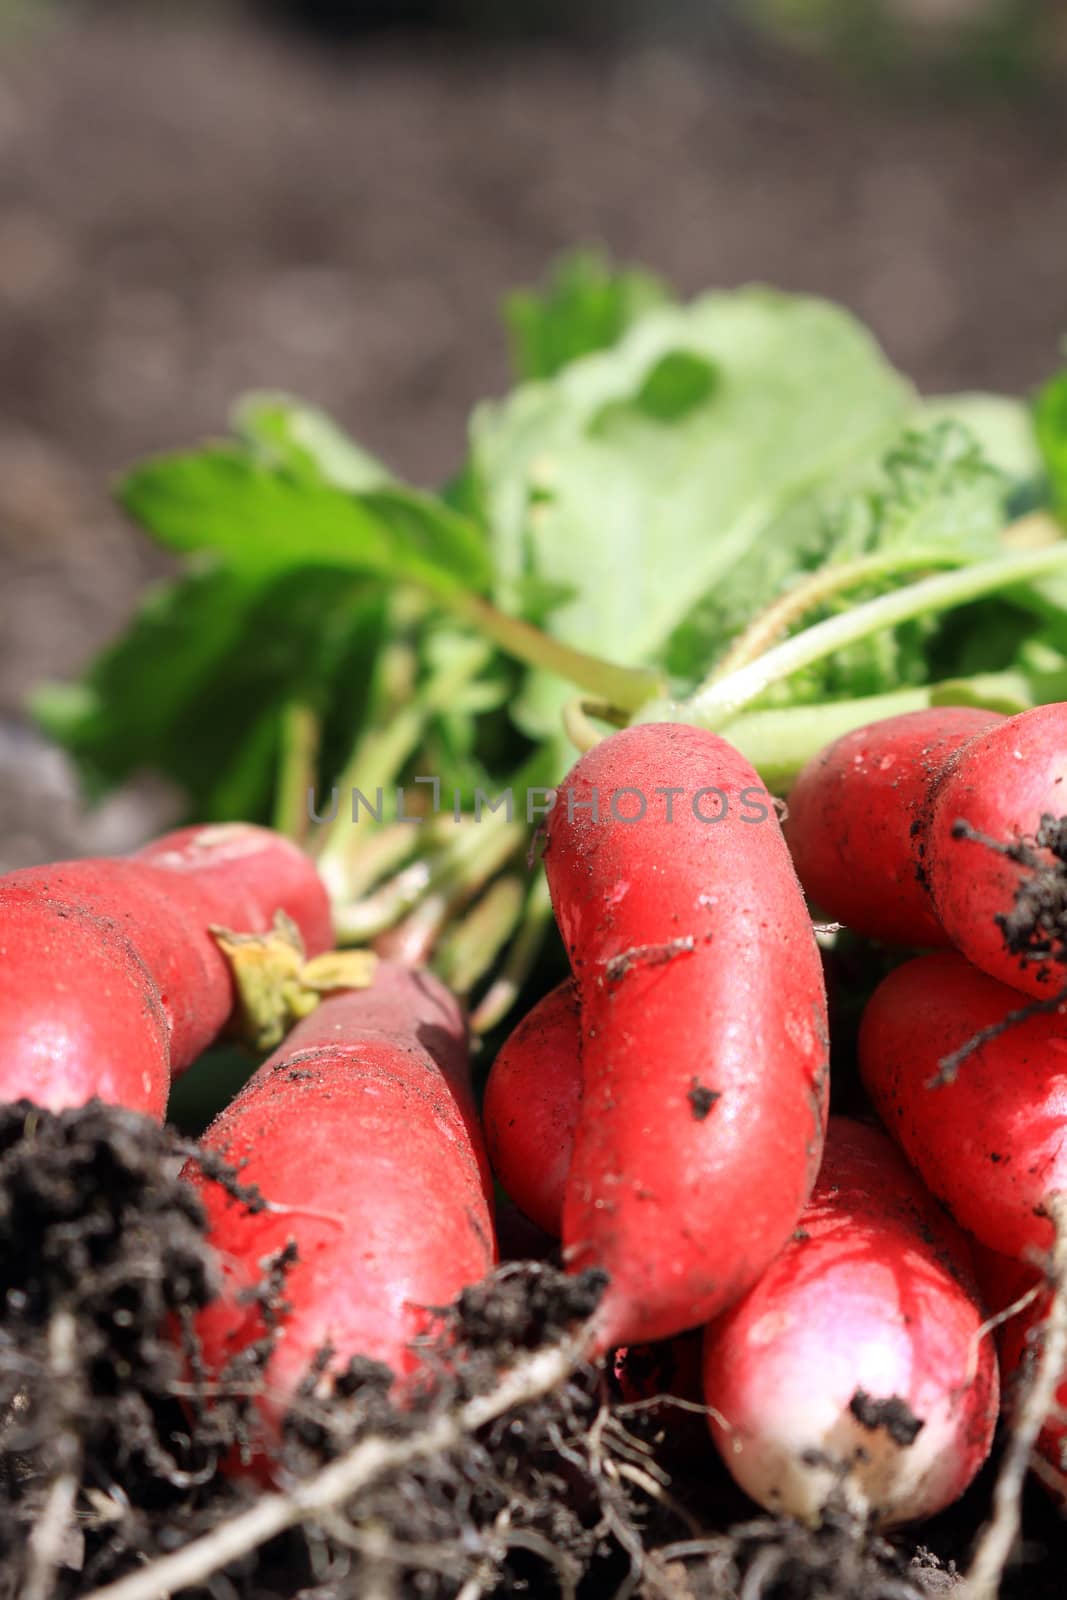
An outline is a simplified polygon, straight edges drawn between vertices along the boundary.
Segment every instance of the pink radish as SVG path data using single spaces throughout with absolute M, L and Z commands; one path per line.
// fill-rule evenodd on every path
M 958 1499 L 978 1471 L 991 1447 L 998 1409 L 998 1379 L 993 1340 L 981 1334 L 983 1320 L 965 1238 L 942 1213 L 886 1138 L 871 1127 L 832 1118 L 822 1171 L 795 1235 L 752 1291 L 707 1328 L 703 1378 L 715 1442 L 737 1483 L 766 1509 L 815 1522 L 838 1493 L 854 1511 L 883 1527 L 929 1516 Z

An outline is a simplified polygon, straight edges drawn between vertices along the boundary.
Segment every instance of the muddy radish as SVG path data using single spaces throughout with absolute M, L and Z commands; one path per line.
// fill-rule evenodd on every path
M 931 1515 L 959 1497 L 978 1471 L 991 1446 L 998 1408 L 998 1373 L 992 1338 L 981 1334 L 983 1319 L 965 1237 L 943 1214 L 884 1134 L 837 1117 L 831 1121 L 822 1171 L 794 1236 L 754 1289 L 708 1328 L 705 1339 L 704 1383 L 713 1436 L 730 1471 L 747 1493 L 769 1510 L 817 1522 L 826 1504 L 840 1493 L 856 1513 L 885 1526 Z
M 975 738 L 947 765 L 932 794 L 927 829 L 925 867 L 936 915 L 954 945 L 975 965 L 1002 982 L 1042 998 L 1055 996 L 1067 977 L 1062 960 L 1065 932 L 1062 907 L 1064 869 L 1047 849 L 1034 852 L 1034 860 L 1048 869 L 1045 896 L 1027 865 L 1004 855 L 1004 847 L 1032 846 L 1042 824 L 1067 815 L 1067 703 L 1056 702 L 1016 715 Z M 1016 905 L 1017 893 L 1027 882 L 1038 891 L 1028 904 Z
M 223 1294 L 198 1321 L 205 1365 L 216 1372 L 266 1331 L 259 1310 L 242 1293 L 261 1280 L 264 1260 L 295 1244 L 297 1256 L 284 1282 L 289 1309 L 267 1367 L 259 1408 L 259 1450 L 269 1457 L 280 1418 L 317 1352 L 329 1348 L 330 1361 L 319 1388 L 328 1393 L 333 1373 L 356 1353 L 383 1361 L 402 1377 L 418 1369 L 412 1341 L 434 1321 L 430 1308 L 443 1307 L 492 1268 L 495 1258 L 489 1175 L 468 1084 L 465 1022 L 455 999 L 434 977 L 383 961 L 370 988 L 329 997 L 288 1038 L 209 1128 L 203 1146 L 241 1167 L 240 1182 L 257 1187 L 268 1205 L 255 1212 L 190 1165 L 186 1172 L 200 1189 L 224 1280 Z

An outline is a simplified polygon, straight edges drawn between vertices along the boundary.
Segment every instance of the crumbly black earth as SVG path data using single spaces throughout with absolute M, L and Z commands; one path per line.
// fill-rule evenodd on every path
M 241 1448 L 250 1401 L 272 1334 L 229 1373 L 209 1401 L 200 1393 L 192 1317 L 213 1292 L 214 1276 L 196 1193 L 177 1176 L 188 1148 L 177 1136 L 133 1115 L 99 1106 L 53 1116 L 23 1104 L 0 1111 L 0 1600 L 26 1593 L 42 1524 L 68 1484 L 76 1486 L 69 1526 L 53 1544 L 39 1592 L 73 1600 L 212 1529 L 254 1501 L 262 1488 L 218 1472 L 219 1461 Z M 870 1537 L 842 1512 L 814 1533 L 782 1519 L 755 1516 L 709 1450 L 672 1451 L 668 1411 L 622 1404 L 609 1374 L 586 1366 L 557 1390 L 505 1415 L 456 1447 L 380 1478 L 328 1521 L 287 1533 L 190 1593 L 234 1600 L 346 1600 L 373 1595 L 440 1600 L 496 1595 L 657 1596 L 713 1600 L 915 1600 L 956 1587 L 952 1557 L 962 1560 L 988 1504 L 988 1480 L 955 1511 L 921 1531 L 930 1548 Z M 391 1400 L 388 1368 L 355 1360 L 337 1380 L 331 1404 L 312 1398 L 311 1379 L 287 1427 L 283 1447 L 287 1474 L 310 1473 L 364 1437 L 415 1435 L 443 1410 L 494 1387 L 500 1372 L 528 1352 L 562 1339 L 593 1311 L 604 1283 L 597 1274 L 568 1278 L 543 1262 L 510 1263 L 447 1311 L 422 1390 L 402 1411 Z M 1037 1504 L 1033 1556 L 1005 1591 L 1020 1598 L 1058 1593 L 1060 1528 L 1048 1507 Z M 270 1264 L 260 1293 L 268 1328 L 285 1314 L 286 1259 Z
M 996 919 L 1002 931 L 1007 949 L 1024 963 L 1037 961 L 1067 967 L 1067 818 L 1044 814 L 1031 848 L 1025 841 L 1008 846 L 991 845 L 1027 869 L 1020 882 L 1011 911 Z M 956 835 L 973 833 L 964 826 L 957 825 Z

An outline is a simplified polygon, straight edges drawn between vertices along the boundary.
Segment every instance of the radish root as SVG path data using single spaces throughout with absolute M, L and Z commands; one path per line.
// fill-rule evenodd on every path
M 1045 1205 L 1057 1231 L 1047 1274 L 1052 1294 L 1038 1357 L 1017 1411 L 993 1495 L 993 1515 L 980 1535 L 965 1581 L 967 1600 L 994 1600 L 1020 1530 L 1022 1491 L 1036 1441 L 1051 1409 L 1067 1360 L 1067 1193 L 1050 1195 Z
M 371 1436 L 289 1491 L 262 1496 L 253 1506 L 170 1555 L 158 1559 L 133 1574 L 93 1591 L 87 1600 L 154 1600 L 205 1581 L 228 1565 L 295 1525 L 314 1521 L 339 1508 L 386 1473 L 456 1448 L 463 1440 L 508 1411 L 543 1396 L 562 1383 L 581 1365 L 587 1354 L 589 1331 L 588 1323 L 567 1338 L 535 1350 L 502 1373 L 494 1389 L 432 1419 L 423 1430 L 400 1440 Z

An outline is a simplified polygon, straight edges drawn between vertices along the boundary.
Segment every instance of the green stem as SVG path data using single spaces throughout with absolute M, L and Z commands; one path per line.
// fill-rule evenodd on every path
M 380 887 L 375 893 L 352 904 L 334 903 L 334 931 L 339 946 L 363 945 L 385 932 L 416 906 L 430 886 L 432 870 L 427 858 L 420 857 Z
M 625 667 L 566 645 L 521 619 L 508 615 L 478 596 L 467 593 L 441 595 L 442 602 L 505 652 L 528 665 L 545 671 L 629 712 L 635 711 L 650 698 L 664 693 L 664 681 L 660 673 L 652 669 Z
M 321 733 L 321 722 L 316 712 L 304 701 L 296 700 L 286 705 L 282 713 L 280 762 L 272 822 L 275 829 L 302 845 L 306 840 L 310 822 L 307 803 L 308 789 L 313 786 Z
M 519 931 L 511 946 L 502 968 L 471 1015 L 471 1031 L 477 1035 L 484 1035 L 500 1023 L 512 1008 L 524 987 L 536 961 L 553 920 L 553 911 L 546 879 L 540 871 L 531 887 Z
M 563 730 L 573 746 L 583 753 L 602 741 L 605 736 L 594 726 L 592 718 L 597 718 L 617 728 L 626 727 L 628 720 L 627 716 L 617 708 L 602 702 L 576 697 L 566 704 L 562 713 Z
M 522 916 L 526 894 L 524 878 L 515 873 L 510 873 L 496 879 L 449 932 L 435 959 L 435 970 L 452 991 L 462 997 L 467 996 L 493 964 L 498 955 L 512 935 Z
M 335 898 L 348 899 L 344 884 L 344 862 L 349 850 L 351 833 L 350 798 L 356 788 L 373 800 L 377 790 L 388 787 L 415 753 L 430 720 L 453 703 L 457 694 L 485 664 L 484 647 L 475 642 L 470 650 L 459 653 L 451 666 L 437 674 L 404 706 L 393 713 L 387 725 L 372 727 L 357 743 L 335 785 L 339 793 L 338 815 L 331 823 L 325 824 L 314 847 L 320 869 Z
M 714 669 L 708 681 L 716 682 L 761 656 L 805 614 L 831 598 L 870 581 L 917 569 L 945 566 L 959 567 L 967 558 L 959 553 L 952 554 L 897 550 L 890 552 L 876 552 L 836 566 L 830 566 L 810 575 L 759 613 L 734 641 Z
M 724 679 L 707 681 L 689 700 L 680 704 L 663 702 L 644 707 L 636 721 L 677 720 L 717 729 L 779 682 L 867 636 L 923 615 L 957 607 L 990 593 L 1067 568 L 1067 544 L 1051 548 L 997 557 L 959 571 L 927 578 L 825 620 L 792 637 Z
M 853 730 L 890 717 L 939 705 L 969 705 L 1013 714 L 1067 692 L 1067 679 L 1028 679 L 1016 672 L 975 676 L 849 700 L 745 712 L 726 724 L 724 735 L 750 761 L 772 792 L 784 793 L 807 762 L 825 746 Z
M 419 830 L 407 823 L 393 822 L 371 827 L 365 832 L 360 828 L 353 828 L 350 847 L 344 852 L 343 873 L 338 879 L 338 887 L 343 889 L 343 895 L 337 897 L 347 904 L 354 904 L 372 893 L 376 887 L 403 867 L 415 852 Z
M 428 960 L 441 933 L 457 909 L 469 903 L 522 846 L 528 836 L 522 824 L 506 820 L 503 814 L 491 813 L 485 822 L 469 821 L 462 825 L 454 845 L 444 852 L 433 866 L 426 892 L 402 923 L 382 935 L 378 944 L 379 954 L 411 965 L 422 965 Z

